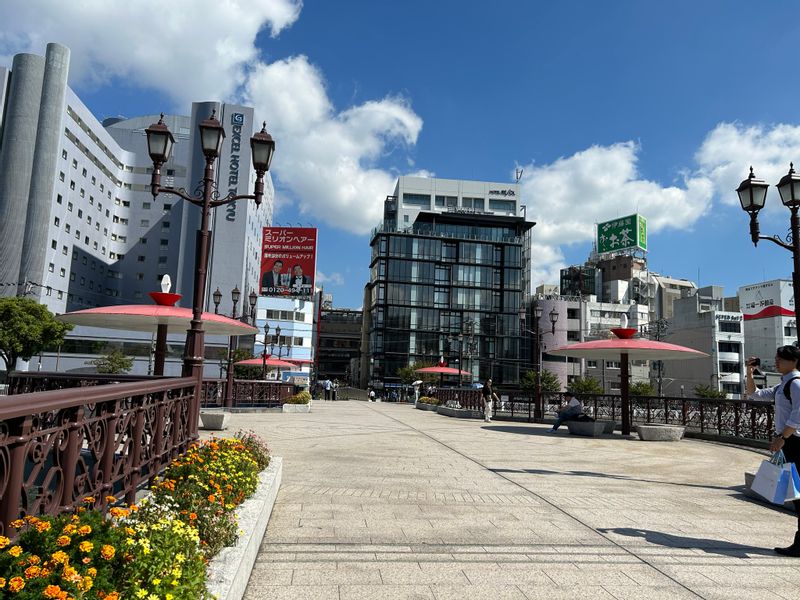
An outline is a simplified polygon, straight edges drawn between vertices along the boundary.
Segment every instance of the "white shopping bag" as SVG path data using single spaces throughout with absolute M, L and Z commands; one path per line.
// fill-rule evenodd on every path
M 784 471 L 788 472 L 787 484 L 785 500 L 788 501 L 800 500 L 800 475 L 795 464 L 793 463 L 786 463 L 783 467 Z
M 769 460 L 762 461 L 755 478 L 751 486 L 751 490 L 757 493 L 772 503 L 781 505 L 785 502 L 787 493 L 787 488 L 791 475 L 791 470 L 788 471 L 784 469 L 784 460 L 783 453 L 780 451 Z

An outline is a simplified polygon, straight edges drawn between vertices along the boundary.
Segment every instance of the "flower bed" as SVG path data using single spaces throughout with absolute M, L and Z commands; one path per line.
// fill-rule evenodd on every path
M 208 560 L 224 547 L 236 542 L 237 526 L 234 509 L 257 488 L 260 473 L 269 463 L 269 451 L 264 442 L 252 434 L 240 432 L 234 439 L 212 439 L 196 446 L 172 463 L 151 489 L 151 495 L 138 506 L 112 506 L 106 515 L 94 508 L 96 498 L 85 498 L 86 508 L 54 517 L 29 516 L 11 523 L 18 535 L 15 541 L 0 536 L 0 597 L 27 599 L 33 598 L 125 600 L 138 598 L 171 600 L 209 598 L 206 589 L 206 567 Z M 105 501 L 115 503 L 116 499 L 109 495 Z

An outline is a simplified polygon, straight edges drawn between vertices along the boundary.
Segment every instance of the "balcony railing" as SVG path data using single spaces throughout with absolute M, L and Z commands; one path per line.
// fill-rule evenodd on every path
M 295 393 L 296 389 L 294 385 L 275 381 L 245 380 L 235 380 L 233 389 L 232 402 L 232 408 L 257 408 L 279 407 Z M 204 379 L 201 389 L 201 408 L 220 408 L 224 407 L 225 389 L 226 383 L 224 379 Z
M 773 403 L 769 401 L 668 397 L 635 397 L 631 398 L 631 424 L 652 423 L 676 424 L 685 426 L 689 435 L 714 437 L 724 441 L 750 441 L 766 442 L 771 438 L 773 431 Z M 535 411 L 535 395 L 529 390 L 496 390 L 499 397 L 507 397 L 505 402 L 494 402 L 493 409 L 496 418 L 522 419 L 533 422 Z M 619 395 L 588 395 L 581 398 L 585 413 L 598 419 L 621 421 L 621 399 Z M 458 401 L 462 408 L 482 410 L 481 391 L 469 388 L 442 388 L 436 392 L 441 405 L 451 401 Z M 563 400 L 563 393 L 544 393 L 545 416 L 554 418 Z
M 123 498 L 133 504 L 138 489 L 158 474 L 197 437 L 198 412 L 195 400 L 196 380 L 192 378 L 168 378 L 64 389 L 18 394 L 0 398 L 0 535 L 10 536 L 8 523 L 24 515 L 57 514 L 80 505 L 84 497 L 91 496 L 97 499 L 96 507 L 105 508 L 107 494 Z

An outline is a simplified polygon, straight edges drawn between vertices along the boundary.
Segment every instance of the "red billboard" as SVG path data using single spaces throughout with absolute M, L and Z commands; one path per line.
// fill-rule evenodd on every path
M 260 295 L 265 296 L 280 296 L 309 298 L 313 295 L 316 263 L 317 228 L 289 227 L 263 227 L 261 262 Z

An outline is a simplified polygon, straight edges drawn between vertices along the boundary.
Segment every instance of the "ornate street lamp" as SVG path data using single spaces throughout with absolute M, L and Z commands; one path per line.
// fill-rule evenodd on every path
M 266 364 L 267 352 L 266 354 L 267 337 L 269 334 L 270 328 L 269 324 L 265 322 L 264 327 L 264 335 L 262 357 L 262 380 L 266 380 Z
M 783 205 L 790 209 L 790 232 L 785 240 L 778 236 L 760 236 L 759 224 L 757 219 L 758 213 L 765 205 L 766 196 L 769 185 L 763 180 L 757 179 L 751 166 L 748 178 L 742 181 L 736 190 L 742 209 L 750 215 L 750 233 L 753 244 L 757 246 L 759 240 L 768 240 L 791 252 L 793 259 L 793 272 L 792 277 L 794 290 L 800 289 L 800 218 L 797 213 L 800 208 L 800 177 L 796 173 L 791 162 L 788 173 L 782 177 L 777 186 Z M 795 302 L 795 327 L 800 343 L 800 306 Z
M 535 418 L 540 421 L 544 416 L 544 404 L 542 394 L 541 382 L 543 369 L 542 350 L 542 338 L 545 333 L 541 331 L 540 320 L 543 315 L 543 308 L 537 301 L 533 307 L 533 312 L 535 327 L 534 331 L 528 331 L 533 334 L 536 342 L 537 370 L 535 393 L 536 406 L 535 407 Z M 551 325 L 551 334 L 555 335 L 555 327 L 559 317 L 558 311 L 553 307 L 548 314 Z
M 174 143 L 174 138 L 163 120 L 163 113 L 157 123 L 146 129 L 148 151 L 153 162 L 153 171 L 151 179 L 151 193 L 155 199 L 160 192 L 177 196 L 201 209 L 197 263 L 194 279 L 193 316 L 187 335 L 183 372 L 183 376 L 192 376 L 198 381 L 198 392 L 201 380 L 204 350 L 204 334 L 202 316 L 209 256 L 209 221 L 211 209 L 242 199 L 253 199 L 258 207 L 263 200 L 264 188 L 264 176 L 270 165 L 276 144 L 264 127 L 250 139 L 253 163 L 257 176 L 253 195 L 237 195 L 232 192 L 221 198 L 215 185 L 214 164 L 218 157 L 225 136 L 223 128 L 213 111 L 210 117 L 199 124 L 200 140 L 206 163 L 202 183 L 202 192 L 200 196 L 189 195 L 185 190 L 161 186 L 161 167 L 169 161 Z M 198 421 L 195 413 L 192 422 Z M 199 402 L 199 392 L 196 396 Z

